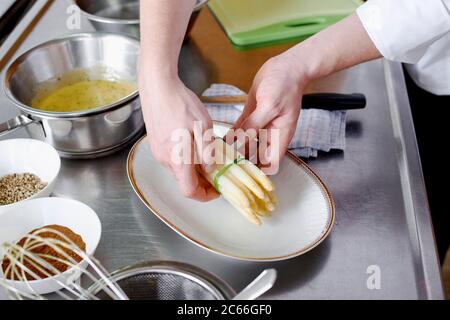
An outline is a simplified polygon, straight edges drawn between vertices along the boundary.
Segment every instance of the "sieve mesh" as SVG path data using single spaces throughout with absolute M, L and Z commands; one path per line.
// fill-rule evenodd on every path
M 133 275 L 122 279 L 116 282 L 131 300 L 216 300 L 223 299 L 214 290 L 181 275 L 166 273 L 140 273 L 142 274 Z M 101 292 L 96 295 L 102 300 L 108 300 L 109 298 L 105 293 Z

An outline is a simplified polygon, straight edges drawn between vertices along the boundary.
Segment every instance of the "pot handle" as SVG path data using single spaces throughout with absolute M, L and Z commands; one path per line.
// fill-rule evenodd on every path
M 28 117 L 24 115 L 20 115 L 4 123 L 0 123 L 0 137 L 4 135 L 8 134 L 20 128 L 25 127 L 33 123 L 35 123 L 38 121 L 33 120 Z

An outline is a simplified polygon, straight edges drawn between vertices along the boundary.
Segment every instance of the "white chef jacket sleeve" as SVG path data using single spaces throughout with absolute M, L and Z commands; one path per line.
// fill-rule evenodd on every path
M 386 59 L 396 61 L 407 63 L 417 63 L 425 54 L 430 45 L 450 31 L 450 0 L 370 0 L 358 8 L 357 13 L 364 27 L 377 48 Z

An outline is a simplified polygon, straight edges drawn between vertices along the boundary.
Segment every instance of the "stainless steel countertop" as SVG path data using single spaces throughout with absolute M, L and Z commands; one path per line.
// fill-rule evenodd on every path
M 274 267 L 280 272 L 276 287 L 264 298 L 271 299 L 443 299 L 444 295 L 427 202 L 409 105 L 401 65 L 378 60 L 358 66 L 320 81 L 311 86 L 311 90 L 349 93 L 362 92 L 368 97 L 368 109 L 349 113 L 346 151 L 320 155 L 319 159 L 307 161 L 323 179 L 333 194 L 337 209 L 337 219 L 333 233 L 320 247 L 305 255 L 289 261 L 274 263 L 253 263 L 236 261 L 211 254 L 184 240 L 159 221 L 136 197 L 126 177 L 126 160 L 129 149 L 103 159 L 84 161 L 63 161 L 62 171 L 55 190 L 55 196 L 77 199 L 91 206 L 99 215 L 103 228 L 102 239 L 96 255 L 109 270 L 148 260 L 167 259 L 191 263 L 220 276 L 238 292 L 265 268 Z M 37 44 L 61 35 L 74 32 L 66 29 L 68 0 L 57 0 L 16 53 L 21 53 Z M 181 70 L 188 85 L 198 92 L 208 85 L 208 78 L 203 72 L 205 62 L 186 44 L 183 50 Z M 374 265 L 379 266 L 381 271 L 381 290 L 369 290 L 367 286 L 367 268 Z M 0 98 L 0 121 L 8 120 L 18 112 L 1 93 Z M 19 131 L 7 138 L 27 136 L 25 131 Z M 83 20 L 83 32 L 93 29 Z

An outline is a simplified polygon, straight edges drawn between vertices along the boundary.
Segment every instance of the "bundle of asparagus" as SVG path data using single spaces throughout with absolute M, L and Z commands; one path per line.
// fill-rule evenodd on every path
M 255 165 L 249 161 L 231 146 L 221 139 L 215 139 L 216 160 L 220 155 L 223 161 L 218 161 L 218 163 L 224 163 L 211 173 L 201 172 L 204 176 L 216 189 L 221 195 L 250 221 L 258 226 L 261 225 L 261 217 L 269 217 L 276 207 L 278 201 L 274 193 L 275 187 L 269 178 Z M 223 155 L 218 153 L 222 151 Z

